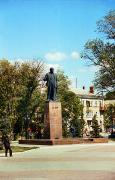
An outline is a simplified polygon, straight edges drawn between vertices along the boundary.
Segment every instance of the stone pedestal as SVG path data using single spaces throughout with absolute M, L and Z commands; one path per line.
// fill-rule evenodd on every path
M 47 139 L 61 139 L 62 137 L 62 115 L 61 106 L 61 102 L 46 102 L 45 108 L 44 121 L 44 138 Z

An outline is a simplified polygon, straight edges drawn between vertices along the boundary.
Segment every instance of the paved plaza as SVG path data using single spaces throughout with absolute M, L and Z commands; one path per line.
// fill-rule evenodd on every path
M 115 143 L 109 143 L 107 144 L 85 144 L 69 145 L 47 146 L 40 146 L 39 145 L 37 149 L 30 150 L 25 152 L 13 154 L 13 157 L 4 157 L 4 154 L 0 154 L 0 180 L 115 180 Z

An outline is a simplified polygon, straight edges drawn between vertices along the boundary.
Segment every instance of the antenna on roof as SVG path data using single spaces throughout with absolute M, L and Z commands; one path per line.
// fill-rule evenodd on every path
M 77 77 L 76 79 L 76 89 L 77 87 Z

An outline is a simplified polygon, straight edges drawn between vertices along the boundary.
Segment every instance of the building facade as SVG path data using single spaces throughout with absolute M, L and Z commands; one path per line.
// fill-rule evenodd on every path
M 86 130 L 87 134 L 90 134 L 90 131 L 92 131 L 92 120 L 95 114 L 96 116 L 96 118 L 98 122 L 98 124 L 100 127 L 102 132 L 104 132 L 104 119 L 103 115 L 104 109 L 104 100 L 102 96 L 97 96 L 92 93 L 93 92 L 88 92 L 88 93 L 84 90 L 80 90 L 80 91 L 76 89 L 72 89 L 73 92 L 79 97 L 81 102 L 83 105 L 83 114 L 85 122 L 85 127 L 84 129 Z

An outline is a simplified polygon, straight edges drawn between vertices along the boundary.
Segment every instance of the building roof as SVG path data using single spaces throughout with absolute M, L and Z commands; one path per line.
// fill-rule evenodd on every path
M 75 93 L 79 98 L 84 99 L 102 99 L 100 100 L 105 99 L 101 96 L 98 96 L 92 93 L 90 93 L 85 90 L 81 89 L 71 88 L 71 91 Z

